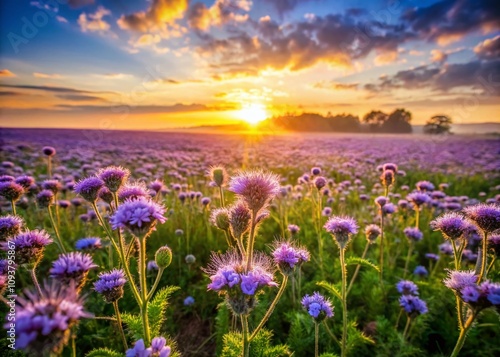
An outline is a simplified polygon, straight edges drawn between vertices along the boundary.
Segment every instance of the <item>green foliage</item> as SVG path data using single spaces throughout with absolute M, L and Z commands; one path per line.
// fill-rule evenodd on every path
M 143 332 L 143 330 L 141 318 L 139 315 L 135 315 L 126 313 L 122 313 L 121 316 L 123 321 L 127 326 L 127 330 L 129 334 L 134 340 L 138 340 L 143 338 L 144 337 Z
M 250 357 L 282 357 L 291 356 L 291 353 L 286 345 L 271 345 L 273 334 L 269 330 L 262 329 L 250 343 Z M 231 332 L 224 336 L 223 343 L 224 345 L 222 351 L 221 357 L 240 357 L 242 354 L 242 344 L 243 338 L 241 333 Z
M 311 317 L 303 313 L 298 312 L 290 313 L 291 325 L 287 340 L 287 344 L 294 353 L 298 356 L 306 356 L 311 350 L 311 345 L 314 349 L 314 325 Z
M 224 336 L 229 332 L 229 328 L 231 323 L 231 313 L 225 302 L 221 302 L 217 307 L 217 314 L 215 320 L 216 341 L 217 349 L 217 355 L 221 354 L 223 346 Z
M 335 285 L 334 285 L 325 281 L 320 281 L 322 282 L 318 282 L 317 285 L 324 288 L 331 293 L 337 298 L 341 301 L 342 301 L 342 298 L 340 290 L 340 285 L 338 289 Z
M 98 348 L 100 349 L 95 349 L 86 354 L 86 357 L 121 357 L 124 355 L 115 351 L 105 348 Z
M 173 286 L 166 286 L 158 291 L 148 305 L 148 316 L 150 324 L 151 336 L 159 336 L 162 324 L 165 320 L 165 313 L 169 303 L 168 300 L 171 294 L 179 289 L 179 287 Z
M 358 257 L 353 256 L 346 258 L 346 262 L 345 260 L 346 265 L 358 265 L 371 268 L 377 271 L 378 273 L 380 270 L 380 268 L 376 265 L 368 260 L 369 259 L 365 259 Z

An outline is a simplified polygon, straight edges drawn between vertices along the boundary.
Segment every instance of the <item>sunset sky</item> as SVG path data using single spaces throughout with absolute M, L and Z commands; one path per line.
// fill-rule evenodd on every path
M 500 8 L 498 1 L 372 0 L 331 1 L 321 0 L 223 0 L 199 1 L 177 0 L 79 0 L 15 1 L 1 1 L 0 82 L 0 126 L 153 129 L 222 124 L 288 112 L 350 113 L 361 116 L 373 109 L 389 111 L 402 106 L 413 113 L 413 124 L 422 124 L 433 114 L 448 114 L 458 123 L 500 122 Z

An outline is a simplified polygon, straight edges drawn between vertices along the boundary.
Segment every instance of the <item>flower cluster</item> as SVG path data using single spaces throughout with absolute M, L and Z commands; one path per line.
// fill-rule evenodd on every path
M 21 217 L 14 215 L 9 215 L 0 217 L 0 240 L 5 240 L 16 235 L 20 233 L 24 223 L 23 219 Z
M 421 192 L 414 192 L 409 194 L 406 198 L 409 202 L 413 203 L 416 207 L 418 209 L 424 204 L 429 202 L 431 198 L 428 194 Z
M 32 267 L 38 264 L 41 259 L 42 259 L 45 246 L 53 242 L 49 235 L 44 231 L 35 230 L 31 231 L 28 230 L 17 235 L 9 240 L 14 243 L 15 247 L 16 260 L 16 264 L 21 265 L 27 265 Z M 1 249 L 8 250 L 8 246 L 6 242 L 3 242 Z
M 500 206 L 495 204 L 479 204 L 472 206 L 466 207 L 464 210 L 467 217 L 482 230 L 487 233 L 491 233 L 495 231 L 500 229 Z
M 75 248 L 78 250 L 91 252 L 99 249 L 102 248 L 102 243 L 100 238 L 96 237 L 90 237 L 86 238 L 83 238 L 78 240 L 75 244 Z
M 279 270 L 285 275 L 291 275 L 294 271 L 296 266 L 301 266 L 303 262 L 309 261 L 310 256 L 308 251 L 304 248 L 296 247 L 292 243 L 288 242 L 275 242 L 275 248 L 272 254 L 274 261 L 278 267 Z
M 333 216 L 325 223 L 324 228 L 328 232 L 334 237 L 336 242 L 342 250 L 347 246 L 349 241 L 352 234 L 356 234 L 358 231 L 358 226 L 355 220 L 351 217 Z
M 93 262 L 92 257 L 87 254 L 83 254 L 79 252 L 71 252 L 66 254 L 61 254 L 57 260 L 53 262 L 52 267 L 50 270 L 51 277 L 55 278 L 63 285 L 67 285 L 72 281 L 74 282 L 77 289 L 80 289 L 85 283 L 87 275 L 90 269 L 98 267 Z
M 417 285 L 413 282 L 408 280 L 400 280 L 396 285 L 396 287 L 399 293 L 403 295 L 418 295 L 418 289 Z
M 464 233 L 467 228 L 467 223 L 462 216 L 454 212 L 449 212 L 451 213 L 446 213 L 431 222 L 431 226 L 434 230 L 438 230 L 442 232 L 445 238 L 454 240 L 460 238 Z
M 128 357 L 166 357 L 170 356 L 171 352 L 171 347 L 166 344 L 167 342 L 165 338 L 161 337 L 155 337 L 151 342 L 151 346 L 146 349 L 143 339 L 138 340 L 135 344 L 133 348 L 127 350 L 125 356 Z
M 320 322 L 327 318 L 331 318 L 334 314 L 333 309 L 334 309 L 330 301 L 317 292 L 314 292 L 312 296 L 306 295 L 303 297 L 301 302 L 303 306 L 311 317 L 313 317 L 316 322 Z
M 94 288 L 96 292 L 103 295 L 106 302 L 110 303 L 116 301 L 122 297 L 124 292 L 123 287 L 126 282 L 125 274 L 123 270 L 119 269 L 114 269 L 113 271 L 100 273 L 98 280 L 94 284 Z
M 104 182 L 100 178 L 96 177 L 89 177 L 80 181 L 75 185 L 74 190 L 75 192 L 89 202 L 93 203 L 97 200 L 100 189 L 104 186 Z
M 121 186 L 125 183 L 130 175 L 130 171 L 122 167 L 110 166 L 100 170 L 97 174 L 97 176 L 111 192 L 117 192 Z
M 448 278 L 444 280 L 445 286 L 454 291 L 455 294 L 478 311 L 493 306 L 499 307 L 500 303 L 500 283 L 493 283 L 487 280 L 478 285 L 477 283 L 478 277 L 474 271 L 448 271 Z
M 420 230 L 420 229 L 413 227 L 408 227 L 404 229 L 404 233 L 407 238 L 410 242 L 417 242 L 423 239 L 423 234 Z
M 399 299 L 399 304 L 410 317 L 413 317 L 418 315 L 427 313 L 428 309 L 426 303 L 418 297 L 418 288 L 416 284 L 411 281 L 406 280 L 402 280 L 396 284 L 397 291 L 403 295 Z
M 255 214 L 264 208 L 280 191 L 279 177 L 277 175 L 259 170 L 260 171 L 255 171 L 243 172 L 236 176 L 232 177 L 229 183 L 229 190 L 233 192 L 244 200 L 250 210 Z

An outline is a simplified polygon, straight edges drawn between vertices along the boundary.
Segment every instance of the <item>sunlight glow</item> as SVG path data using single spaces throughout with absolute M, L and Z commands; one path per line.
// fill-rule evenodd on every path
M 244 105 L 240 110 L 236 112 L 237 117 L 251 125 L 255 125 L 264 120 L 268 118 L 268 113 L 264 105 L 255 103 Z

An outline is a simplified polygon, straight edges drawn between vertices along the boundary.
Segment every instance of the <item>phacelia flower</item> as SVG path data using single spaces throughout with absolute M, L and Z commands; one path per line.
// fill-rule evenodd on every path
M 190 306 L 194 304 L 195 303 L 195 299 L 191 296 L 186 297 L 183 301 L 183 305 L 186 306 Z
M 113 194 L 107 187 L 103 186 L 98 192 L 98 198 L 107 203 L 110 204 L 113 202 L 114 198 Z
M 50 156 L 54 156 L 56 153 L 56 149 L 50 146 L 46 146 L 42 148 L 42 150 L 43 154 L 50 157 Z
M 375 199 L 375 203 L 380 207 L 382 207 L 389 202 L 388 198 L 384 196 L 380 196 Z
M 99 191 L 104 185 L 104 182 L 100 178 L 96 177 L 89 177 L 80 181 L 75 185 L 74 190 L 75 192 L 89 202 L 93 203 L 97 200 Z
M 320 190 L 327 185 L 327 181 L 324 177 L 320 176 L 319 176 L 315 178 L 313 182 L 315 187 L 319 190 Z
M 468 225 L 462 216 L 454 212 L 449 212 L 451 213 L 446 213 L 431 222 L 431 227 L 435 230 L 441 231 L 445 238 L 454 240 L 460 238 L 463 234 Z
M 209 175 L 212 182 L 218 187 L 222 187 L 226 186 L 228 179 L 228 175 L 224 167 L 220 166 L 214 166 L 209 169 Z
M 417 242 L 423 239 L 423 234 L 420 230 L 420 229 L 413 227 L 408 227 L 404 229 L 404 233 L 407 238 L 410 242 Z
M 229 206 L 228 211 L 229 227 L 234 238 L 238 240 L 249 230 L 251 222 L 251 212 L 247 206 L 244 202 L 240 200 L 230 207 Z M 223 228 L 225 225 L 225 217 L 224 215 L 220 217 L 215 217 L 216 225 L 217 226 L 220 224 Z M 219 220 L 220 222 L 216 222 Z
M 440 259 L 439 255 L 432 253 L 426 253 L 425 256 L 428 259 L 434 261 L 438 261 Z
M 394 172 L 395 174 L 398 170 L 398 166 L 396 164 L 392 163 L 385 163 L 384 165 L 383 163 L 382 170 L 384 171 L 389 170 Z
M 382 183 L 385 187 L 389 187 L 390 186 L 394 183 L 395 179 L 395 172 L 391 170 L 387 170 L 383 171 L 380 177 L 380 179 Z
M 150 260 L 152 261 L 148 261 L 147 266 L 147 271 L 149 272 L 154 271 L 158 271 L 159 269 L 158 265 L 155 260 Z
M 397 287 L 398 292 L 404 295 L 419 295 L 417 286 L 414 282 L 407 280 L 402 280 L 396 284 L 396 289 Z
M 469 206 L 464 209 L 466 216 L 473 222 L 482 230 L 487 233 L 491 233 L 495 231 L 500 229 L 500 206 L 495 204 L 476 204 L 478 205 Z
M 322 171 L 320 167 L 313 167 L 311 170 L 311 175 L 315 176 L 320 175 Z
M 396 209 L 395 205 L 391 203 L 386 203 L 381 209 L 382 214 L 385 215 L 393 214 L 396 210 Z
M 35 179 L 31 176 L 25 175 L 24 175 L 17 177 L 15 180 L 15 182 L 24 188 L 24 190 L 28 190 L 29 189 L 31 185 L 35 184 Z
M 124 292 L 122 287 L 126 284 L 125 272 L 121 269 L 114 269 L 113 271 L 100 273 L 98 280 L 94 284 L 94 288 L 96 292 L 103 295 L 106 302 L 111 303 L 116 301 L 122 297 Z
M 321 215 L 325 217 L 329 217 L 332 213 L 332 208 L 330 207 L 324 207 L 322 211 Z
M 163 223 L 167 220 L 164 216 L 165 212 L 165 207 L 148 199 L 142 197 L 136 199 L 128 200 L 118 206 L 110 221 L 113 229 L 118 229 L 127 228 L 134 236 L 141 238 L 148 235 L 154 230 L 156 225 L 158 222 Z
M 0 242 L 7 239 L 20 233 L 23 226 L 24 222 L 22 218 L 16 215 L 9 215 L 0 217 Z
M 63 285 L 69 285 L 70 281 L 74 281 L 76 289 L 80 289 L 85 284 L 87 275 L 90 269 L 98 267 L 93 262 L 92 257 L 87 254 L 83 254 L 79 252 L 72 252 L 64 254 L 60 254 L 58 259 L 54 261 L 50 270 L 51 277 L 57 280 Z
M 416 267 L 413 272 L 414 275 L 422 277 L 426 277 L 428 274 L 428 273 L 427 269 L 423 266 L 420 265 Z
M 458 292 L 467 286 L 476 285 L 478 278 L 474 271 L 465 271 L 449 270 L 447 279 L 443 280 L 445 286 L 457 292 Z
M 296 266 L 301 266 L 303 262 L 309 261 L 310 256 L 308 251 L 304 248 L 297 247 L 289 242 L 279 241 L 274 244 L 275 248 L 272 253 L 273 258 L 278 268 L 283 274 L 287 275 L 291 275 L 294 271 Z
M 425 192 L 429 192 L 433 191 L 435 187 L 431 182 L 427 181 L 421 181 L 417 182 L 416 186 L 419 191 Z
M 279 177 L 276 175 L 271 173 L 258 170 L 259 171 L 248 171 L 242 172 L 236 176 L 231 178 L 229 185 L 229 190 L 233 192 L 245 201 L 249 209 L 253 211 L 255 214 L 265 207 L 280 191 L 280 184 Z
M 351 217 L 333 216 L 324 224 L 324 229 L 332 235 L 337 243 L 341 249 L 345 248 L 349 241 L 352 234 L 356 234 L 358 231 L 358 226 L 355 220 Z
M 48 190 L 42 190 L 37 194 L 36 199 L 37 203 L 40 208 L 46 208 L 53 204 L 54 204 L 55 197 L 54 199 L 54 194 L 52 191 Z
M 293 236 L 297 234 L 300 230 L 300 227 L 294 224 L 289 224 L 287 228 L 291 235 Z
M 311 317 L 313 317 L 316 322 L 320 322 L 327 318 L 331 318 L 334 314 L 332 305 L 330 301 L 317 292 L 314 292 L 312 296 L 308 295 L 304 296 L 301 301 L 302 305 Z
M 369 224 L 365 229 L 365 234 L 367 239 L 370 243 L 374 243 L 376 240 L 381 234 L 381 228 L 377 225 L 373 224 Z
M 19 200 L 23 194 L 24 192 L 24 188 L 20 185 L 12 181 L 8 181 L 10 182 L 0 182 L 0 196 L 4 196 L 6 200 L 15 202 Z
M 438 248 L 441 254 L 448 255 L 453 255 L 453 248 L 451 243 L 447 241 L 438 246 Z
M 229 212 L 227 208 L 222 207 L 212 210 L 210 217 L 211 224 L 221 230 L 226 231 L 230 228 L 230 223 Z
M 125 183 L 130 175 L 130 171 L 126 168 L 114 166 L 109 166 L 98 171 L 97 176 L 111 192 L 117 192 Z
M 49 354 L 49 353 L 60 354 L 67 343 L 69 339 L 71 330 L 78 322 L 82 318 L 92 316 L 83 310 L 83 301 L 78 295 L 72 284 L 68 286 L 60 285 L 53 283 L 49 285 L 46 284 L 42 286 L 42 296 L 40 296 L 36 290 L 32 291 L 26 291 L 25 296 L 17 298 L 16 317 L 16 348 L 21 349 L 31 355 L 38 356 Z M 9 329 L 11 322 L 6 321 L 4 328 Z
M 149 186 L 156 194 L 160 193 L 165 187 L 165 186 L 162 180 L 156 179 L 156 180 L 150 183 Z
M 43 181 L 42 185 L 42 189 L 51 191 L 55 194 L 62 190 L 62 184 L 58 180 L 52 179 L 51 180 L 47 180 Z
M 428 309 L 426 303 L 418 297 L 413 295 L 404 295 L 400 297 L 399 302 L 400 305 L 408 315 L 412 316 L 416 316 L 427 313 Z
M 127 350 L 125 356 L 128 357 L 169 357 L 171 353 L 171 347 L 166 345 L 166 339 L 162 337 L 155 337 L 152 341 L 150 347 L 146 348 L 143 339 L 138 340 L 135 344 L 133 348 Z
M 140 182 L 136 182 L 134 183 L 130 183 L 123 186 L 119 189 L 118 194 L 118 199 L 122 202 L 130 199 L 134 199 L 142 197 L 146 198 L 150 197 L 148 190 L 144 183 Z
M 8 241 L 13 243 L 15 247 L 16 264 L 21 265 L 28 265 L 32 267 L 38 264 L 41 259 L 42 259 L 45 246 L 53 242 L 49 235 L 44 231 L 35 230 L 31 231 L 28 230 L 13 237 Z M 8 242 L 2 242 L 2 250 L 8 250 Z
M 421 192 L 414 192 L 407 195 L 406 199 L 410 202 L 414 204 L 417 208 L 418 209 L 424 204 L 430 201 L 430 197 L 428 194 Z
M 89 237 L 87 238 L 83 238 L 78 240 L 75 244 L 75 246 L 76 250 L 87 251 L 91 252 L 99 249 L 103 247 L 102 246 L 101 239 L 97 237 Z

